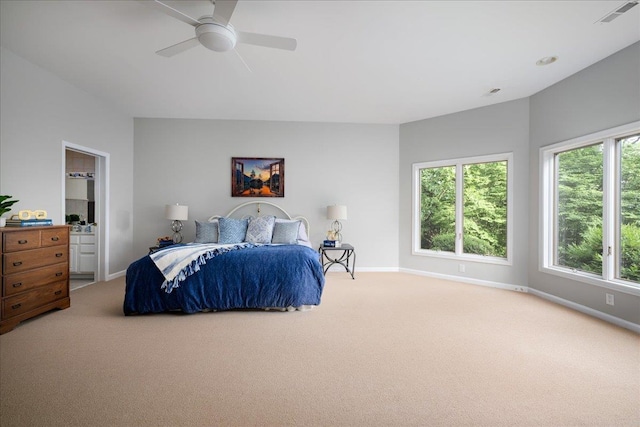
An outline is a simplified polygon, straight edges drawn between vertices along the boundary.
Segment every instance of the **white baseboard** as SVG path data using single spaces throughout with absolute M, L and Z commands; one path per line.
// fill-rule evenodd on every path
M 123 270 L 112 274 L 108 274 L 106 278 L 106 281 L 108 281 L 125 276 L 126 274 L 126 270 Z
M 538 290 L 529 287 L 529 293 L 536 296 L 561 305 L 600 319 L 640 334 L 640 325 L 619 318 L 588 307 Z
M 354 273 L 356 276 L 358 272 L 399 272 L 399 267 L 356 267 Z M 329 268 L 328 272 L 346 272 L 344 267 L 338 264 L 334 264 Z
M 397 267 L 357 267 L 355 272 L 399 272 L 399 268 Z
M 525 286 L 520 286 L 458 276 L 435 273 L 409 269 L 401 268 L 398 271 L 412 274 L 437 278 L 447 280 L 509 290 L 527 293 L 547 300 L 605 321 L 640 334 L 640 325 L 625 320 L 574 302 Z
M 527 293 L 529 289 L 527 286 L 522 286 L 503 283 L 484 280 L 460 276 L 450 275 L 410 269 L 400 268 L 399 271 L 405 273 L 453 281 L 489 287 Z

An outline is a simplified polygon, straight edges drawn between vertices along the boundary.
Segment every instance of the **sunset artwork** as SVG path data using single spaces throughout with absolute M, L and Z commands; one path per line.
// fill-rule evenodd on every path
M 233 157 L 231 166 L 232 178 L 232 197 L 284 197 L 284 158 L 247 158 Z

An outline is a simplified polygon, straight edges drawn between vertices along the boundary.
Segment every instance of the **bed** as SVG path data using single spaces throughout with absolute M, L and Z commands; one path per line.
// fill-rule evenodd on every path
M 125 315 L 179 311 L 186 313 L 240 309 L 278 310 L 282 311 L 305 310 L 320 304 L 325 281 L 318 254 L 309 243 L 309 223 L 304 217 L 293 217 L 277 205 L 269 202 L 246 202 L 233 209 L 225 216 L 212 216 L 206 221 L 196 221 L 196 237 L 194 241 L 186 244 L 173 245 L 143 257 L 131 263 L 126 272 L 126 287 L 123 308 Z M 275 215 L 261 212 L 267 207 Z

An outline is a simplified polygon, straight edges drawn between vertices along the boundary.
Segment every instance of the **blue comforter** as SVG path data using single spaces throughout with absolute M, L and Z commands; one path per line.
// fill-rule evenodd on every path
M 225 253 L 210 259 L 194 274 L 187 277 L 179 286 L 169 293 L 160 288 L 165 278 L 148 255 L 132 263 L 128 268 L 126 274 L 126 289 L 123 309 L 126 315 L 180 310 L 186 313 L 191 313 L 208 310 L 226 310 L 244 308 L 297 307 L 305 305 L 319 305 L 324 285 L 324 277 L 317 252 L 307 246 L 299 245 L 279 245 L 254 247 Z

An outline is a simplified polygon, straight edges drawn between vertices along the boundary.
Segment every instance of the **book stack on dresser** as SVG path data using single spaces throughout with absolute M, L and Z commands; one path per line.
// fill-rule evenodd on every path
M 13 218 L 6 220 L 6 226 L 11 227 L 24 227 L 45 226 L 49 226 L 53 225 L 52 219 L 37 219 L 33 218 L 25 219 Z
M 0 244 L 2 263 L 2 292 L 0 308 L 0 334 L 10 331 L 21 322 L 52 309 L 62 309 L 70 307 L 69 288 L 69 226 L 59 226 L 0 228 Z

